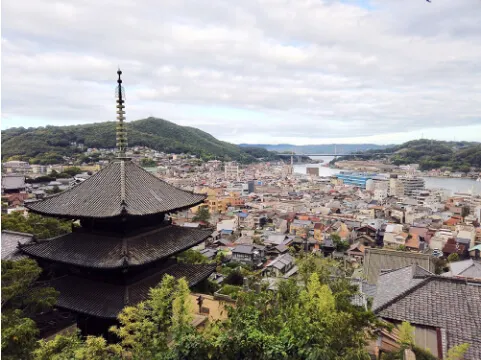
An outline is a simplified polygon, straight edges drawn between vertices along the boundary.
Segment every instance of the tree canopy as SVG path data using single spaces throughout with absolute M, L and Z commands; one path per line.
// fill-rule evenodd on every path
M 381 159 L 386 158 L 395 165 L 419 164 L 421 170 L 426 170 L 442 168 L 448 168 L 454 171 L 469 172 L 472 167 L 481 169 L 481 144 L 477 143 L 461 142 L 452 142 L 423 139 L 406 142 L 407 143 L 387 148 L 381 151 L 389 155 L 376 155 L 380 150 L 369 150 L 362 153 L 358 160 Z M 333 162 L 345 160 L 355 160 L 357 157 L 339 157 Z
M 144 167 L 153 167 L 157 166 L 157 164 L 153 159 L 143 158 L 141 161 L 141 166 Z
M 193 221 L 199 221 L 208 222 L 210 219 L 210 215 L 209 211 L 207 207 L 200 207 L 197 212 L 195 216 L 193 217 Z
M 30 259 L 23 259 L 18 261 L 2 260 L 1 264 L 2 272 L 1 280 L 2 298 L 1 302 L 2 316 L 2 358 L 7 360 L 30 359 L 32 352 L 35 348 L 38 334 L 38 330 L 35 323 L 32 319 L 36 312 L 44 311 L 50 308 L 55 304 L 58 294 L 53 288 L 38 286 L 37 281 L 42 271 L 35 261 Z
M 95 161 L 94 154 L 87 156 L 82 155 L 83 150 L 78 147 L 80 143 L 86 148 L 115 148 L 115 123 L 110 122 L 69 126 L 50 126 L 34 128 L 12 128 L 2 131 L 2 160 L 15 156 L 17 160 L 23 160 L 38 164 L 49 164 L 62 163 L 64 156 L 77 157 L 81 163 Z M 149 118 L 130 122 L 126 124 L 130 146 L 146 146 L 150 148 L 168 153 L 186 153 L 195 155 L 205 160 L 216 159 L 221 160 L 234 160 L 244 163 L 256 161 L 257 157 L 276 159 L 278 155 L 260 148 L 249 148 L 245 150 L 237 145 L 221 141 L 209 134 L 196 128 L 185 126 L 180 126 L 166 120 L 151 117 Z
M 238 288 L 236 305 L 228 309 L 228 320 L 211 322 L 203 331 L 197 331 L 192 324 L 193 312 L 187 281 L 166 276 L 158 287 L 151 289 L 148 299 L 136 306 L 126 307 L 119 316 L 119 326 L 110 329 L 121 340 L 116 344 L 108 345 L 103 338 L 89 337 L 85 341 L 76 336 L 58 336 L 54 341 L 40 341 L 40 346 L 35 352 L 35 359 L 87 359 L 86 354 L 93 360 L 117 359 L 121 356 L 137 359 L 214 359 L 222 360 L 239 359 L 357 359 L 370 359 L 365 349 L 366 342 L 381 324 L 372 312 L 352 304 L 350 300 L 357 291 L 344 276 L 332 277 L 332 273 L 339 269 L 333 262 L 306 256 L 302 264 L 306 282 L 293 280 L 280 281 L 275 292 L 252 277 L 250 289 Z
M 10 214 L 3 214 L 1 218 L 2 229 L 33 234 L 39 239 L 46 239 L 65 234 L 71 231 L 71 222 L 64 220 L 59 220 L 51 217 L 47 217 L 32 213 L 29 213 L 28 216 L 24 216 L 22 212 L 13 212 Z

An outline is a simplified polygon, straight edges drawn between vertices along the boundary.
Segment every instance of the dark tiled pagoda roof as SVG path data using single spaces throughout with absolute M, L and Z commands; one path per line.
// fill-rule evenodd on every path
M 202 242 L 210 235 L 211 231 L 169 225 L 139 234 L 125 237 L 78 231 L 53 239 L 25 245 L 20 248 L 23 252 L 33 257 L 66 264 L 99 269 L 115 269 L 126 267 L 145 265 L 155 261 L 169 257 L 194 246 Z
M 177 188 L 161 180 L 127 159 L 116 159 L 106 167 L 78 185 L 66 191 L 47 197 L 40 201 L 29 203 L 26 207 L 34 212 L 46 215 L 70 218 L 109 218 L 124 215 L 137 216 L 172 212 L 192 207 L 203 202 L 205 195 L 191 193 Z
M 75 276 L 66 276 L 52 281 L 51 284 L 60 294 L 56 306 L 76 312 L 97 317 L 115 319 L 125 306 L 134 305 L 148 298 L 149 289 L 158 285 L 161 281 L 164 275 L 168 274 L 178 279 L 185 277 L 189 284 L 189 286 L 193 286 L 205 279 L 215 270 L 215 264 L 210 265 L 174 264 L 167 268 L 136 283 L 129 285 L 118 285 L 95 281 Z

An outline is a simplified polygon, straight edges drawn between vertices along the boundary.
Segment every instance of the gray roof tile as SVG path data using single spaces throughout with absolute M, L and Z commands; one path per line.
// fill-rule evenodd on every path
M 477 281 L 469 282 L 465 280 L 435 276 L 429 276 L 421 282 L 407 290 L 375 310 L 378 315 L 386 319 L 401 321 L 408 321 L 413 324 L 445 329 L 446 331 L 447 349 L 462 343 L 469 343 L 470 347 L 463 358 L 467 360 L 481 360 L 481 282 Z
M 128 160 L 121 160 L 117 159 L 89 178 L 71 189 L 36 202 L 28 203 L 27 208 L 37 213 L 47 215 L 71 218 L 109 218 L 127 214 L 133 216 L 172 212 L 197 205 L 205 200 L 205 195 L 191 193 L 177 188 L 161 180 L 132 162 Z
M 390 301 L 404 292 L 410 289 L 425 280 L 427 276 L 434 275 L 431 273 L 416 265 L 410 265 L 403 268 L 385 272 L 379 276 L 376 288 L 376 295 L 375 295 L 372 308 L 375 310 Z
M 168 274 L 178 279 L 185 277 L 189 281 L 189 286 L 193 286 L 205 279 L 215 270 L 215 264 L 211 265 L 174 264 L 166 268 L 131 285 L 119 285 L 90 280 L 85 278 L 74 276 L 66 276 L 52 281 L 51 285 L 60 293 L 57 302 L 57 306 L 75 312 L 94 316 L 102 318 L 115 318 L 125 306 L 134 305 L 148 298 L 150 288 L 157 286 L 161 281 L 164 275 Z
M 367 281 L 371 284 L 376 284 L 381 270 L 388 269 L 399 269 L 409 265 L 416 264 L 428 271 L 434 272 L 434 265 L 433 258 L 427 254 L 414 253 L 402 251 L 383 249 L 366 248 L 365 253 L 364 266 L 363 266 Z
M 56 262 L 85 267 L 103 269 L 112 269 L 144 265 L 176 254 L 202 242 L 212 233 L 208 230 L 202 230 L 169 225 L 139 234 L 125 237 L 76 231 L 66 235 L 49 240 L 28 244 L 21 247 L 22 251 L 31 256 Z
M 26 257 L 20 250 L 18 247 L 19 244 L 27 244 L 32 240 L 33 236 L 32 234 L 5 230 L 3 230 L 1 234 L 1 260 L 18 260 Z

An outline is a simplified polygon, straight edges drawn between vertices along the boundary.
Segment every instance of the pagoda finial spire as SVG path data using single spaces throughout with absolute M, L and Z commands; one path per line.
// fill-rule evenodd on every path
M 118 85 L 116 90 L 117 114 L 116 142 L 118 150 L 118 157 L 125 157 L 125 155 L 127 144 L 127 139 L 125 125 L 124 123 L 125 119 L 124 114 L 125 116 L 125 104 L 124 106 L 125 99 L 125 95 L 121 77 L 122 72 L 119 67 L 117 72 L 118 76 L 118 80 L 117 81 Z

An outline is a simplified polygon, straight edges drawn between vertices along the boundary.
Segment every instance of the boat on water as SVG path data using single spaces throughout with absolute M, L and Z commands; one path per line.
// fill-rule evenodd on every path
M 479 177 L 478 177 L 476 181 L 479 182 L 481 182 L 481 176 Z

